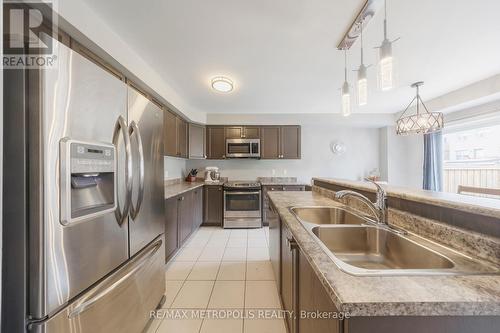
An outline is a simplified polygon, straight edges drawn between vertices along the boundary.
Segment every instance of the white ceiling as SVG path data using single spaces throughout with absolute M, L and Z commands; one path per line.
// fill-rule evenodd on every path
M 176 0 L 159 0 L 139 2 L 135 0 L 85 0 L 91 8 L 173 87 L 188 104 L 201 111 L 211 113 L 340 113 L 339 89 L 343 80 L 343 54 L 335 48 L 365 0 Z M 457 1 L 453 0 L 388 0 L 389 36 L 402 38 L 393 48 L 398 60 L 398 87 L 389 93 L 375 93 L 375 66 L 369 69 L 371 93 L 368 105 L 355 111 L 361 113 L 394 113 L 402 110 L 415 94 L 408 86 L 415 81 L 422 80 L 426 82 L 421 92 L 424 99 L 430 99 L 500 72 L 500 19 L 500 0 Z M 375 51 L 371 48 L 381 43 L 382 37 L 382 14 L 378 13 L 365 32 L 366 63 L 375 63 Z M 215 93 L 209 86 L 210 78 L 216 75 L 225 75 L 235 80 L 236 90 L 230 94 Z M 349 57 L 350 69 L 357 68 L 359 59 L 359 47 L 357 43 Z M 351 81 L 356 73 L 350 72 Z

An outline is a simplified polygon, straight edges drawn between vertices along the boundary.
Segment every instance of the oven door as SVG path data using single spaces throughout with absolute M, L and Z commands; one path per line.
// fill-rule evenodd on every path
M 227 189 L 224 193 L 224 218 L 261 218 L 261 191 L 227 191 Z

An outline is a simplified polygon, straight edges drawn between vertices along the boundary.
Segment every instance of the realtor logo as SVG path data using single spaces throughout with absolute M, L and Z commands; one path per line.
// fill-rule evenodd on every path
M 54 48 L 52 36 L 54 31 L 53 26 L 53 18 L 52 3 L 41 1 L 16 1 L 8 0 L 3 2 L 3 29 L 4 33 L 3 48 L 4 53 L 3 58 L 3 64 L 4 68 L 38 68 L 42 67 L 53 66 L 54 62 L 57 57 L 54 54 Z

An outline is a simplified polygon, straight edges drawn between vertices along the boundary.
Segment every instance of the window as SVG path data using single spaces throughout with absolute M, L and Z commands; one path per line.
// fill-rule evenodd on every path
M 500 189 L 500 124 L 478 127 L 452 131 L 443 135 L 444 150 L 443 155 L 444 161 L 443 165 L 444 169 L 444 191 L 449 192 L 493 197 L 490 192 L 483 189 Z M 478 192 L 487 192 L 490 194 L 476 193 L 476 188 Z M 464 193 L 471 190 L 473 192 Z

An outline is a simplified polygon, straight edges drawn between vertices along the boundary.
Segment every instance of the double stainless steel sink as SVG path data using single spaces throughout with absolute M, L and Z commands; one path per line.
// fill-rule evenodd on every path
M 413 234 L 403 234 L 377 224 L 369 218 L 357 213 L 346 206 L 322 207 L 293 207 L 289 209 L 340 269 L 350 274 L 364 276 L 399 275 L 459 275 L 482 274 L 499 274 L 498 268 Z

